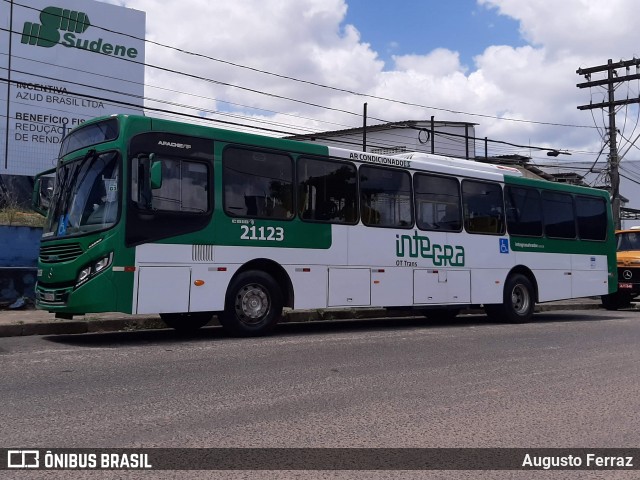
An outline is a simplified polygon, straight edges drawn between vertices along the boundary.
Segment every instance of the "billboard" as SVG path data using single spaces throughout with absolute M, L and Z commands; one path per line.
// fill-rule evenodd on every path
M 145 12 L 138 11 L 91 0 L 31 0 L 27 2 L 8 1 L 0 2 L 0 18 L 4 27 L 0 36 L 0 175 L 32 175 L 54 166 L 63 135 L 70 129 L 93 117 L 119 113 L 141 114 L 143 110 L 145 47 Z

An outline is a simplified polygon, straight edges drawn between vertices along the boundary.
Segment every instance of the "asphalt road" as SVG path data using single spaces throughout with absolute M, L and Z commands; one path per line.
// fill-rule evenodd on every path
M 194 337 L 179 337 L 171 330 L 95 334 L 0 338 L 0 405 L 2 410 L 1 443 L 4 447 L 76 448 L 85 447 L 503 447 L 640 447 L 640 319 L 637 311 L 584 311 L 539 313 L 534 323 L 523 325 L 496 324 L 479 315 L 442 323 L 404 319 L 279 326 L 274 336 L 256 339 L 226 338 L 219 328 L 206 328 Z M 619 478 L 609 474 L 593 478 Z

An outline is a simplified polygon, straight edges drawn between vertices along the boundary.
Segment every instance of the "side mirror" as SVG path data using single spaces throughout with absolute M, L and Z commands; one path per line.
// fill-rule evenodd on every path
M 162 172 L 162 164 L 159 160 L 154 160 L 155 155 L 151 153 L 150 158 L 151 163 L 150 174 L 150 185 L 152 190 L 161 188 L 163 179 Z
M 34 186 L 32 194 L 32 199 L 31 206 L 33 210 L 46 217 L 51 203 L 53 190 L 54 179 L 48 176 L 57 170 L 53 168 L 37 174 L 34 178 Z

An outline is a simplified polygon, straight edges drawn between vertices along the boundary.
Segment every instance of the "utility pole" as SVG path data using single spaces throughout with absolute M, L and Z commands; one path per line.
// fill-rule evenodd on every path
M 608 129 L 610 149 L 608 159 L 610 184 L 614 222 L 616 230 L 621 228 L 620 197 L 620 191 L 619 159 L 617 147 L 617 134 L 615 112 L 617 106 L 636 103 L 640 103 L 640 97 L 621 100 L 615 100 L 615 89 L 617 84 L 627 81 L 640 79 L 640 73 L 618 76 L 617 69 L 624 68 L 628 70 L 631 66 L 640 67 L 640 59 L 635 59 L 613 63 L 610 58 L 607 64 L 588 68 L 578 69 L 576 73 L 585 77 L 587 82 L 577 84 L 577 88 L 583 88 L 601 86 L 607 86 L 607 101 L 599 103 L 578 106 L 579 111 L 600 108 L 608 108 Z M 591 81 L 591 73 L 607 72 L 606 79 Z
M 367 123 L 367 103 L 364 103 L 363 114 L 363 140 L 362 151 L 366 153 L 367 143 L 366 135 Z

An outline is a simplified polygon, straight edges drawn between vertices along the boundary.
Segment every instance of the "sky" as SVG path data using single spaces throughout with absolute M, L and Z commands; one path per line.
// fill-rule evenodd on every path
M 585 81 L 575 70 L 640 56 L 640 3 L 636 0 L 323 0 L 182 0 L 176 3 L 157 0 L 104 0 L 146 12 L 146 39 L 165 45 L 147 44 L 146 97 L 174 102 L 171 107 L 148 100 L 148 104 L 242 124 L 255 122 L 273 134 L 318 132 L 361 126 L 363 105 L 366 101 L 369 122 L 431 119 L 476 123 L 476 136 L 519 145 L 555 148 L 572 154 L 553 159 L 534 149 L 496 144 L 492 154 L 532 155 L 533 162 L 606 161 L 606 151 L 600 157 L 607 119 L 603 110 L 579 111 L 576 106 L 605 100 L 604 88 L 578 89 L 575 84 Z M 621 152 L 629 149 L 623 161 L 640 160 L 640 142 L 631 144 L 640 133 L 637 105 L 621 107 L 617 114 Z M 638 98 L 640 80 L 619 84 L 615 99 Z M 191 75 L 160 71 L 154 65 Z M 201 56 L 187 54 L 165 46 L 175 47 Z
M 472 68 L 474 56 L 480 54 L 490 45 L 510 45 L 516 47 L 526 45 L 519 32 L 519 23 L 513 18 L 498 14 L 497 10 L 481 6 L 474 0 L 437 1 L 421 0 L 408 0 L 392 2 L 357 0 L 349 0 L 345 22 L 355 25 L 360 33 L 362 40 L 370 45 L 387 67 L 393 67 L 393 55 L 403 55 L 410 54 L 423 55 L 436 48 L 444 48 L 458 53 L 461 65 Z

